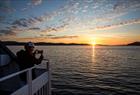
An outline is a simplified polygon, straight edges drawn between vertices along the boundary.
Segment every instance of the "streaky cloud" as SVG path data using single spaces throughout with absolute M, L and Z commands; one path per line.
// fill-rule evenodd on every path
M 57 36 L 53 37 L 48 37 L 51 39 L 67 39 L 78 38 L 78 36 Z
M 46 29 L 41 31 L 42 32 L 62 32 L 68 24 L 63 24 L 63 25 L 52 27 L 46 27 Z
M 38 23 L 39 22 L 40 22 L 37 18 L 31 17 L 33 18 L 22 18 L 14 21 L 11 25 L 17 25 L 19 27 L 30 27 Z
M 32 27 L 34 28 L 29 28 L 29 30 L 40 30 L 40 28 L 36 27 Z
M 0 36 L 12 35 L 16 35 L 16 33 L 11 30 L 0 30 Z
M 28 27 L 28 23 L 26 19 L 24 18 L 17 20 L 12 23 L 12 25 L 15 25 L 24 27 Z
M 98 30 L 102 30 L 116 28 L 121 26 L 133 24 L 140 23 L 140 18 L 138 19 L 134 19 L 128 20 L 115 24 L 102 26 L 99 26 L 94 29 Z
M 56 35 L 48 34 L 40 34 L 40 37 L 52 37 Z

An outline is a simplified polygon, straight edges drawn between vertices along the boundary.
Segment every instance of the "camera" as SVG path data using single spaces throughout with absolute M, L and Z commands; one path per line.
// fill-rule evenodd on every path
M 43 52 L 43 50 L 36 50 L 35 53 L 38 54 L 42 54 Z

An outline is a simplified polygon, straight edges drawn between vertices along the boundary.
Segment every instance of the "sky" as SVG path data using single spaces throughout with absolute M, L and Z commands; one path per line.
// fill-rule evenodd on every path
M 125 44 L 137 41 L 140 41 L 140 0 L 0 0 L 0 40 L 5 41 L 13 41 L 26 42 L 30 41 L 35 42 L 41 42 L 64 43 L 90 43 L 88 44 L 94 43 L 99 44 L 114 45 Z

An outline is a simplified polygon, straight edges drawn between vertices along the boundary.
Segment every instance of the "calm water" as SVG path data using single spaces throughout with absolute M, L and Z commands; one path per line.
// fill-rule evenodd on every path
M 45 57 L 49 58 L 51 63 L 52 71 L 52 83 L 53 95 L 140 95 L 140 47 L 96 47 L 96 48 L 89 46 L 39 46 L 36 48 L 41 49 L 45 50 Z M 10 46 L 9 48 L 14 52 L 18 51 L 18 50 L 23 47 L 15 46 Z

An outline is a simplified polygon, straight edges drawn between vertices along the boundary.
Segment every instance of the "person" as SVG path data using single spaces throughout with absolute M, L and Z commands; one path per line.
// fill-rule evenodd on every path
M 34 43 L 30 42 L 29 42 L 25 44 L 24 49 L 26 50 L 22 50 L 18 51 L 16 55 L 17 55 L 17 60 L 19 65 L 19 69 L 22 70 L 33 67 L 35 64 L 40 64 L 42 62 L 43 58 L 43 50 L 39 51 L 40 50 L 36 50 L 34 51 L 35 46 Z M 22 81 L 26 81 L 26 73 L 22 73 L 24 74 L 20 74 L 20 77 Z M 34 80 L 35 76 L 35 72 L 33 68 L 32 73 L 32 77 Z M 40 53 L 40 57 L 38 58 L 36 58 L 36 54 L 37 54 Z

